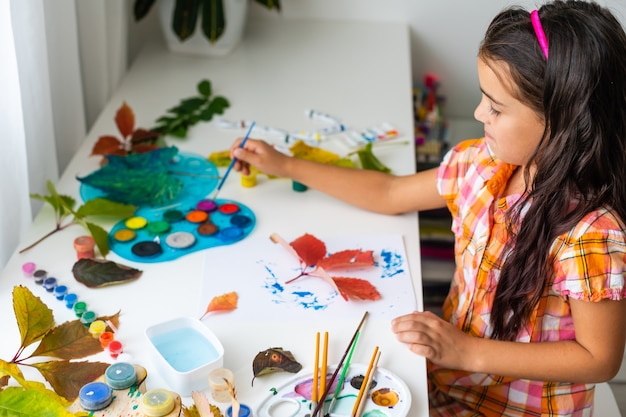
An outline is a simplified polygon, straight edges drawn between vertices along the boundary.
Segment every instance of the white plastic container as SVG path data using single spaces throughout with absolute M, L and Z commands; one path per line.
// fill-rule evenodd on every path
M 146 335 L 148 339 L 154 363 L 157 370 L 173 391 L 183 396 L 190 396 L 192 391 L 201 391 L 208 388 L 208 375 L 213 370 L 222 367 L 224 351 L 223 346 L 211 330 L 199 320 L 191 317 L 182 317 L 151 326 L 146 329 Z

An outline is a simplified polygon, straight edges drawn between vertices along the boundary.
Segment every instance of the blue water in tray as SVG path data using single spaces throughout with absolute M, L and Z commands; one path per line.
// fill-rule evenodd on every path
M 186 372 L 191 371 L 212 362 L 217 359 L 219 355 L 216 349 L 206 337 L 196 330 L 188 327 L 174 330 L 157 335 L 150 338 L 153 344 L 159 352 L 174 369 L 179 372 Z

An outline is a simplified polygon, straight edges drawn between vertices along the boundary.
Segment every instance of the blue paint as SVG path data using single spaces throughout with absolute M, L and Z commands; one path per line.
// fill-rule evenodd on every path
M 217 359 L 219 355 L 215 347 L 199 332 L 192 328 L 187 327 L 174 330 L 150 337 L 153 344 L 166 361 L 177 371 L 182 372 L 187 372 L 198 368 Z
M 404 260 L 402 255 L 398 253 L 389 251 L 382 249 L 381 254 L 382 265 L 380 265 L 382 269 L 381 278 L 392 278 L 397 275 L 405 273 L 404 264 Z

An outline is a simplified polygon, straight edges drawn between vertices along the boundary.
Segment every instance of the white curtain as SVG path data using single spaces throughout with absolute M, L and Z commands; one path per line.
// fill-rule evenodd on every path
M 3 128 L 2 149 L 0 156 L 0 267 L 4 266 L 20 242 L 20 238 L 42 205 L 28 197 L 30 193 L 47 194 L 45 184 L 47 180 L 56 181 L 85 137 L 86 133 L 125 73 L 127 64 L 127 29 L 131 2 L 127 0 L 82 1 L 78 0 L 6 0 L 0 2 L 0 121 Z

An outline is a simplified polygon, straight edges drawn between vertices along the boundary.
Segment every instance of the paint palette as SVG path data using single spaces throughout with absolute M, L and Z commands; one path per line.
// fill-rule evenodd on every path
M 234 243 L 243 239 L 250 234 L 256 223 L 254 213 L 243 204 L 230 200 L 216 199 L 218 200 L 202 199 L 193 203 L 188 201 L 182 204 L 160 208 L 146 208 L 137 210 L 133 217 L 125 219 L 113 226 L 108 237 L 110 249 L 121 257 L 134 261 L 147 263 L 168 261 L 201 250 Z
M 364 397 L 363 417 L 407 417 L 411 404 L 411 394 L 406 384 L 393 373 L 383 368 L 378 367 L 375 372 L 373 381 L 369 391 Z M 299 373 L 277 390 L 275 394 L 263 401 L 255 414 L 256 417 L 305 417 L 310 415 L 313 410 L 311 399 L 313 380 L 312 371 Z M 367 368 L 366 364 L 351 364 L 331 413 L 330 417 L 350 416 Z M 336 387 L 337 381 L 331 387 L 325 403 L 324 412 L 319 415 L 327 415 L 329 406 Z M 327 378 L 329 380 L 335 368 L 330 367 Z

